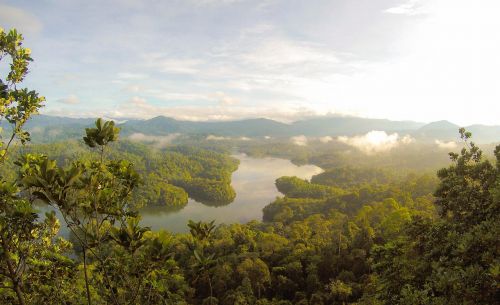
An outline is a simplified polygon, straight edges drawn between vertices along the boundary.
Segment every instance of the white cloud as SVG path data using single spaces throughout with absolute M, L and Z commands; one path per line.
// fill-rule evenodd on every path
M 142 73 L 124 72 L 120 72 L 122 73 L 118 73 L 117 76 L 119 79 L 130 80 L 136 80 L 145 79 L 149 77 L 149 75 Z
M 205 62 L 198 58 L 172 58 L 170 54 L 156 53 L 150 53 L 142 55 L 146 63 L 146 66 L 155 71 L 174 74 L 195 74 L 200 73 L 201 69 L 201 65 Z
M 300 146 L 307 146 L 308 142 L 308 141 L 307 137 L 303 135 L 298 135 L 300 136 L 295 136 L 290 138 L 290 141 L 294 144 Z
M 190 74 L 195 74 L 200 71 L 198 67 L 200 60 L 188 59 L 181 60 L 179 59 L 166 59 L 159 62 L 159 67 L 161 71 L 167 73 Z
M 80 103 L 80 99 L 75 95 L 70 95 L 66 97 L 56 100 L 59 103 L 61 103 L 69 105 L 75 105 Z
M 444 149 L 453 149 L 457 147 L 457 143 L 453 141 L 445 142 L 446 141 L 437 140 L 436 138 L 435 143 L 439 148 Z
M 126 104 L 129 104 L 140 107 L 151 107 L 144 98 L 138 97 L 136 96 L 129 100 L 130 101 Z
M 413 16 L 416 15 L 424 14 L 426 11 L 422 3 L 424 1 L 420 0 L 410 0 L 397 6 L 386 9 L 384 12 L 392 14 L 405 15 Z
M 229 106 L 238 104 L 241 101 L 223 92 L 219 91 L 212 93 L 205 93 L 173 92 L 166 89 L 162 89 L 154 88 L 156 89 L 138 90 L 148 96 L 165 101 L 183 101 L 206 102 L 211 102 L 216 103 L 222 106 Z
M 243 62 L 252 65 L 257 65 L 261 68 L 268 70 L 278 68 L 299 68 L 305 70 L 313 68 L 318 69 L 333 64 L 338 64 L 340 61 L 331 50 L 323 49 L 318 46 L 302 42 L 298 42 L 282 38 L 274 37 L 274 39 L 265 40 L 252 48 L 247 52 L 242 53 L 240 57 Z
M 137 92 L 143 91 L 143 87 L 139 85 L 134 84 L 130 84 L 126 86 L 125 86 L 122 90 L 126 92 L 135 93 L 139 93 Z
M 3 4 L 0 4 L 0 19 L 1 23 L 0 26 L 5 26 L 10 28 L 4 28 L 7 32 L 11 28 L 17 28 L 21 33 L 30 35 L 38 33 L 42 30 L 43 26 L 42 22 L 34 15 L 27 11 L 16 7 Z
M 404 144 L 410 144 L 415 142 L 415 139 L 412 137 L 408 135 L 406 135 L 401 139 L 401 143 Z
M 319 140 L 321 143 L 328 143 L 334 140 L 333 139 L 331 136 L 323 136 L 325 137 L 320 137 Z
M 132 133 L 128 138 L 129 140 L 137 142 L 141 142 L 150 143 L 154 145 L 154 146 L 158 148 L 162 148 L 167 146 L 180 136 L 180 134 L 176 133 L 163 136 L 160 136 L 146 135 L 142 133 Z
M 122 120 L 110 117 L 104 116 L 100 116 L 103 120 L 108 121 L 113 121 L 117 124 L 122 124 L 128 121 L 129 120 L 125 119 Z
M 385 61 L 364 63 L 356 73 L 339 77 L 331 77 L 327 84 L 317 87 L 310 97 L 327 105 L 334 101 L 339 101 L 336 105 L 339 110 L 346 111 L 350 108 L 368 117 L 407 119 L 422 121 L 435 121 L 444 119 L 443 114 L 449 119 L 461 125 L 466 125 L 481 122 L 485 124 L 498 124 L 498 113 L 486 110 L 498 108 L 497 104 L 500 99 L 500 88 L 498 80 L 498 72 L 500 68 L 500 37 L 497 30 L 500 26 L 499 10 L 500 2 L 491 0 L 477 1 L 453 0 L 435 0 L 426 4 L 426 15 L 415 19 L 414 27 L 405 32 L 405 36 L 394 43 L 393 50 L 396 55 Z
M 229 96 L 223 92 L 216 92 L 216 93 L 209 95 L 209 96 L 222 105 L 234 105 L 239 103 L 239 100 L 230 96 Z
M 73 111 L 76 115 L 105 113 L 146 118 L 159 113 L 186 119 L 234 119 L 252 115 L 279 118 L 295 117 L 294 110 L 287 113 L 281 109 L 305 106 L 315 112 L 353 113 L 368 117 L 430 121 L 447 119 L 464 126 L 473 123 L 498 124 L 497 106 L 500 95 L 498 72 L 500 68 L 499 0 L 422 0 L 368 1 L 361 12 L 355 0 L 298 2 L 265 0 L 277 4 L 264 14 L 258 8 L 263 1 L 248 1 L 240 6 L 215 6 L 234 3 L 239 0 L 141 1 L 137 0 L 113 1 L 113 22 L 107 22 L 110 13 L 105 4 L 92 0 L 90 4 L 71 9 L 61 1 L 52 1 L 36 6 L 19 1 L 27 10 L 20 12 L 0 6 L 0 23 L 28 23 L 35 19 L 25 11 L 33 11 L 50 25 L 50 31 L 42 31 L 44 38 L 27 36 L 27 44 L 34 49 L 35 66 L 28 80 L 53 101 L 67 92 L 87 92 L 84 105 Z M 131 106 L 126 109 L 116 106 L 117 100 L 128 98 L 109 89 L 109 82 L 118 83 L 118 89 L 137 80 L 147 80 L 148 88 L 165 88 L 163 98 L 131 88 L 134 95 L 139 94 L 155 105 L 141 108 L 136 114 Z M 54 73 L 78 72 L 81 77 L 78 81 L 58 88 L 47 86 L 45 79 Z M 214 106 L 213 92 L 223 92 L 231 97 L 219 99 L 220 105 Z M 49 104 L 45 111 L 58 112 L 57 103 Z M 166 107 L 180 101 L 185 101 L 180 107 Z M 42 24 L 35 22 L 34 31 L 40 31 Z M 193 2 L 203 5 L 199 10 L 193 8 Z M 90 8 L 96 5 L 105 8 L 97 11 Z M 208 101 L 207 105 L 199 106 L 199 101 Z M 226 104 L 239 107 L 227 109 Z
M 206 138 L 206 140 L 213 141 L 220 141 L 225 140 L 229 140 L 232 138 L 227 137 L 211 135 L 208 135 Z
M 338 141 L 357 148 L 366 154 L 370 154 L 388 151 L 402 144 L 409 144 L 414 140 L 410 137 L 406 136 L 400 139 L 398 133 L 388 134 L 384 131 L 379 131 L 373 130 L 364 135 L 360 136 L 355 136 L 351 137 L 343 136 L 338 137 Z
M 204 6 L 213 5 L 211 6 L 220 5 L 225 5 L 237 3 L 247 1 L 245 0 L 189 0 L 196 5 Z
M 202 94 L 191 93 L 177 92 L 166 91 L 155 89 L 151 89 L 146 91 L 146 93 L 151 96 L 165 101 L 210 101 L 213 99 L 212 98 L 206 95 Z
M 200 121 L 234 120 L 259 117 L 272 119 L 283 122 L 290 122 L 319 114 L 309 109 L 301 107 L 291 107 L 287 108 L 278 106 L 262 107 L 238 105 L 214 105 L 209 107 L 204 105 L 169 106 L 155 105 L 151 104 L 143 97 L 136 96 L 125 102 L 113 108 L 103 109 L 103 108 L 87 111 L 79 109 L 72 110 L 67 108 L 47 111 L 42 109 L 45 114 L 73 117 L 96 117 L 105 116 L 115 118 L 126 118 L 147 119 L 161 115 L 181 120 Z

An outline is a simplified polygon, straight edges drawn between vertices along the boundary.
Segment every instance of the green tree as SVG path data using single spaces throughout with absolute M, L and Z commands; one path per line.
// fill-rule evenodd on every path
M 75 161 L 67 168 L 59 167 L 56 162 L 43 155 L 30 155 L 21 162 L 23 187 L 39 200 L 58 209 L 79 245 L 82 251 L 83 267 L 88 304 L 92 304 L 91 280 L 98 281 L 100 277 L 89 278 L 88 265 L 89 253 L 96 266 L 96 270 L 100 271 L 105 285 L 95 285 L 94 289 L 101 290 L 100 296 L 112 303 L 120 302 L 118 286 L 127 283 L 124 276 L 118 274 L 113 281 L 111 277 L 112 270 L 110 262 L 114 257 L 105 253 L 107 242 L 111 236 L 120 246 L 134 247 L 141 243 L 142 234 L 130 234 L 132 229 L 142 231 L 133 220 L 137 214 L 133 209 L 131 194 L 139 182 L 139 176 L 134 170 L 132 164 L 123 160 L 105 160 L 105 149 L 108 144 L 117 140 L 119 130 L 115 127 L 113 122 L 108 122 L 98 119 L 94 128 L 87 128 L 84 140 L 89 147 L 97 149 L 98 155 L 96 159 L 87 161 Z M 118 226 L 121 230 L 115 231 L 113 226 Z
M 208 223 L 200 221 L 198 222 L 194 222 L 190 220 L 188 224 L 191 236 L 195 242 L 191 245 L 194 261 L 190 266 L 194 274 L 193 283 L 198 284 L 201 282 L 208 284 L 209 296 L 203 300 L 203 304 L 216 305 L 219 301 L 214 297 L 213 288 L 213 279 L 214 268 L 217 266 L 216 253 L 209 253 L 207 250 L 211 245 L 213 234 L 216 228 L 215 221 L 208 222 Z
M 62 254 L 68 250 L 68 243 L 62 239 L 56 237 L 59 226 L 58 222 L 53 213 L 48 213 L 43 221 L 39 220 L 32 201 L 21 197 L 18 181 L 7 180 L 2 176 L 12 144 L 19 142 L 23 145 L 30 140 L 30 134 L 22 128 L 25 124 L 42 106 L 44 99 L 37 92 L 24 88 L 19 88 L 29 71 L 29 64 L 32 60 L 30 49 L 23 47 L 23 37 L 15 29 L 6 32 L 0 27 L 0 62 L 8 61 L 9 70 L 6 76 L 0 76 L 0 166 L 1 170 L 0 175 L 0 301 L 8 303 L 16 302 L 21 305 L 46 301 L 51 302 L 57 302 L 57 295 L 50 289 L 50 285 L 60 285 L 58 274 L 70 273 L 72 265 Z M 45 275 L 41 272 L 43 268 L 54 271 Z M 4 127 L 10 129 L 10 133 L 5 136 Z M 61 288 L 60 295 L 64 295 L 66 291 Z
M 459 154 L 451 153 L 452 165 L 437 172 L 441 182 L 435 195 L 441 217 L 435 221 L 427 218 L 416 217 L 406 230 L 406 234 L 399 239 L 389 241 L 386 245 L 375 248 L 375 269 L 379 275 L 377 280 L 378 292 L 374 295 L 384 304 L 495 304 L 498 300 L 498 285 L 500 265 L 498 248 L 500 232 L 500 202 L 496 196 L 498 189 L 500 153 L 500 145 L 495 150 L 496 166 L 482 157 L 482 153 L 476 145 L 468 142 L 470 134 L 461 128 L 460 133 L 466 146 Z
M 257 298 L 261 298 L 261 292 L 265 289 L 266 285 L 270 283 L 271 279 L 270 273 L 268 267 L 265 262 L 258 258 L 253 259 L 247 258 L 238 265 L 237 270 L 240 275 L 244 278 L 248 278 L 253 286 L 257 293 Z
M 345 304 L 345 302 L 352 293 L 352 288 L 347 284 L 339 280 L 334 280 L 336 281 L 332 281 L 327 285 L 327 289 L 332 296 L 336 299 L 342 300 L 342 304 Z

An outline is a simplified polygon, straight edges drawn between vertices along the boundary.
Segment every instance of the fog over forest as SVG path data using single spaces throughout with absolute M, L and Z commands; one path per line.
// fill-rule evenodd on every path
M 172 0 L 52 1 L 0 0 L 0 304 L 25 305 L 166 305 L 487 305 L 498 304 L 500 272 L 500 137 L 498 69 L 500 4 L 492 0 L 477 2 L 461 0 L 388 0 L 366 1 L 328 0 Z

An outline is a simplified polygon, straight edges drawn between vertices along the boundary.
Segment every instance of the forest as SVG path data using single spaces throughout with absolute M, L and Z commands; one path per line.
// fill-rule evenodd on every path
M 55 143 L 30 145 L 30 134 L 22 127 L 44 106 L 44 98 L 34 91 L 20 88 L 29 71 L 30 50 L 24 47 L 22 36 L 14 30 L 0 30 L 0 59 L 9 61 L 10 72 L 0 82 L 0 117 L 11 128 L 1 130 L 0 159 L 0 304 L 163 304 L 238 305 L 405 304 L 498 304 L 500 272 L 499 246 L 500 226 L 500 145 L 485 153 L 473 142 L 473 135 L 464 129 L 458 130 L 464 149 L 440 157 L 449 160 L 436 173 L 431 170 L 444 161 L 427 160 L 419 171 L 410 166 L 413 161 L 407 156 L 399 156 L 409 166 L 404 170 L 394 170 L 401 165 L 384 166 L 390 157 L 359 164 L 342 160 L 360 160 L 362 155 L 340 158 L 335 152 L 304 150 L 302 161 L 320 165 L 325 171 L 308 180 L 287 176 L 276 179 L 276 187 L 283 195 L 264 208 L 263 220 L 246 223 L 221 224 L 189 221 L 189 233 L 177 234 L 141 226 L 138 208 L 144 205 L 184 206 L 188 197 L 210 204 L 229 204 L 236 195 L 231 186 L 231 175 L 239 164 L 225 149 L 175 145 L 160 150 L 119 139 L 120 130 L 113 121 L 97 119 L 94 126 L 81 131 L 82 139 Z M 40 216 L 36 208 L 39 203 L 51 206 L 63 216 L 60 220 L 53 211 Z M 241 150 L 269 156 L 271 148 L 250 147 Z M 63 225 L 71 231 L 70 239 L 63 238 L 58 232 Z M 286 153 L 288 157 L 301 152 L 300 148 Z M 280 149 L 272 146 L 273 155 Z
M 231 174 L 238 168 L 238 160 L 216 151 L 196 148 L 191 146 L 180 146 L 170 147 L 161 151 L 153 149 L 143 144 L 126 141 L 120 141 L 103 153 L 108 159 L 116 159 L 123 158 L 133 163 L 135 169 L 141 177 L 141 183 L 133 196 L 135 200 L 134 204 L 136 208 L 148 205 L 157 206 L 165 206 L 175 209 L 183 208 L 187 204 L 188 196 L 209 205 L 214 204 L 219 205 L 228 204 L 235 198 L 235 193 L 231 186 Z M 15 160 L 25 154 L 46 154 L 56 161 L 58 165 L 65 166 L 70 165 L 75 159 L 90 161 L 93 157 L 92 152 L 88 150 L 82 141 L 67 140 L 48 144 L 36 144 L 13 149 L 11 160 Z M 5 164 L 3 176 L 13 178 L 16 174 L 16 166 L 13 162 Z

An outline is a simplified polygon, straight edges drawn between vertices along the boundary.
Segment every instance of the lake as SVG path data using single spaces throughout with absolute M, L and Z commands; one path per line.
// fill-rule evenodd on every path
M 228 205 L 216 207 L 208 206 L 190 199 L 185 207 L 179 210 L 173 211 L 166 207 L 148 207 L 141 209 L 142 220 L 140 224 L 150 227 L 154 230 L 164 229 L 174 232 L 188 232 L 187 224 L 189 220 L 197 221 L 201 220 L 206 221 L 215 220 L 217 224 L 238 222 L 243 223 L 253 220 L 262 220 L 262 209 L 280 195 L 274 184 L 276 179 L 282 176 L 295 176 L 305 179 L 309 179 L 314 175 L 321 173 L 322 169 L 313 165 L 307 165 L 299 166 L 295 165 L 288 160 L 276 158 L 253 158 L 243 154 L 237 154 L 232 156 L 240 160 L 239 168 L 232 174 L 232 185 L 236 192 L 236 199 Z M 61 234 L 67 237 L 68 229 L 61 220 Z M 43 212 L 52 209 L 44 206 L 39 208 Z
M 295 165 L 288 160 L 276 158 L 253 158 L 242 154 L 232 155 L 241 161 L 237 170 L 232 174 L 232 185 L 236 192 L 236 199 L 228 205 L 218 207 L 208 206 L 190 199 L 188 203 L 182 210 L 172 211 L 156 207 L 148 207 L 141 210 L 142 220 L 143 225 L 150 226 L 153 230 L 164 229 L 174 232 L 188 232 L 187 224 L 190 219 L 194 221 L 209 221 L 214 220 L 218 223 L 232 223 L 236 222 L 243 223 L 253 220 L 262 220 L 262 209 L 280 195 L 274 184 L 275 180 L 282 176 L 295 176 L 306 179 L 310 179 L 314 175 L 321 173 L 322 169 L 313 165 L 307 165 L 299 166 Z

